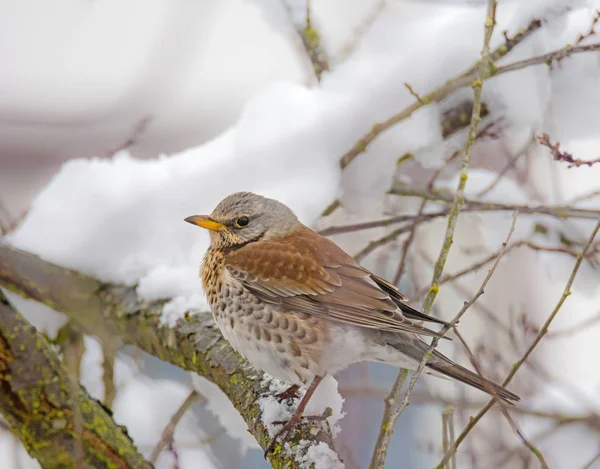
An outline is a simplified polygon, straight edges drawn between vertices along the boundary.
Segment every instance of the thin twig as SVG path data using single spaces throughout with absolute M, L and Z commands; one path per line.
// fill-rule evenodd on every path
M 591 317 L 572 326 L 557 330 L 556 331 L 548 332 L 547 337 L 550 338 L 563 337 L 575 334 L 581 332 L 585 332 L 589 327 L 594 325 L 600 322 L 600 312 Z
M 596 190 L 589 192 L 575 197 L 570 200 L 569 205 L 570 205 L 583 201 L 599 196 L 600 196 L 600 190 Z
M 393 284 L 397 285 L 401 278 L 404 272 L 405 267 L 409 249 L 415 237 L 418 225 L 418 221 L 414 221 L 410 228 L 409 234 L 402 246 L 402 251 L 401 256 L 396 273 L 393 279 Z M 417 215 L 417 217 L 423 215 L 423 212 L 427 204 L 427 200 L 423 199 L 419 208 Z
M 447 227 L 439 257 L 434 267 L 434 271 L 430 289 L 423 306 L 423 313 L 429 315 L 436 297 L 439 290 L 439 279 L 441 278 L 452 242 L 455 228 L 460 210 L 464 202 L 464 193 L 466 186 L 471 157 L 471 150 L 475 140 L 480 119 L 482 90 L 483 82 L 490 74 L 490 54 L 489 45 L 495 25 L 495 19 L 497 0 L 489 0 L 486 14 L 484 43 L 482 50 L 482 58 L 480 62 L 477 77 L 472 85 L 474 97 L 473 111 L 466 144 L 462 154 L 461 172 L 454 200 L 448 219 Z
M 84 335 L 77 326 L 74 321 L 70 321 L 59 330 L 59 334 L 65 334 L 64 340 L 60 345 L 62 353 L 64 365 L 69 376 L 69 383 L 71 394 L 76 396 L 80 372 L 81 362 L 86 349 L 84 341 Z M 73 420 L 74 450 L 76 469 L 83 469 L 85 466 L 85 453 L 83 439 L 83 432 L 84 430 L 80 404 L 77 400 L 74 400 L 72 416 Z
M 395 275 L 392 284 L 397 285 L 404 271 L 409 249 L 415 237 L 418 225 L 417 217 L 413 222 L 408 236 L 402 246 L 402 252 L 400 261 Z M 445 162 L 446 163 L 436 170 L 430 179 L 427 185 L 428 190 L 433 190 L 435 183 L 442 172 L 442 170 L 458 156 L 458 152 L 454 152 Z M 423 215 L 428 201 L 423 199 L 421 203 L 416 216 L 419 217 Z
M 367 246 L 353 256 L 357 263 L 363 259 L 369 254 L 376 249 L 393 241 L 400 235 L 411 231 L 413 225 L 405 225 L 391 232 L 384 236 L 373 241 L 369 242 Z
M 477 75 L 478 79 L 473 83 L 474 100 L 473 111 L 466 144 L 462 154 L 461 174 L 454 203 L 451 209 L 442 250 L 435 268 L 432 283 L 432 290 L 436 287 L 443 270 L 449 249 L 451 244 L 455 226 L 463 199 L 471 153 L 471 149 L 477 134 L 477 128 L 480 120 L 481 102 L 481 96 L 483 80 L 489 75 L 490 54 L 489 45 L 495 24 L 496 0 L 489 0 L 486 15 L 484 40 L 482 50 L 482 58 L 479 65 Z M 389 415 L 384 415 L 380 429 L 378 440 L 374 450 L 369 469 L 376 469 L 383 468 L 389 440 L 395 424 L 404 409 L 408 404 L 409 398 L 419 376 L 425 367 L 437 342 L 435 337 L 430 348 L 414 373 L 407 390 L 401 403 L 397 407 L 398 397 L 388 404 L 396 409 Z M 423 309 L 423 314 L 430 314 L 435 294 L 432 294 L 425 302 Z M 406 371 L 401 370 L 398 374 L 394 387 L 406 379 Z M 454 325 L 468 307 L 459 313 L 450 327 Z M 516 219 L 515 215 L 509 236 L 512 235 Z M 446 332 L 449 328 L 443 328 L 442 334 Z M 473 299 L 474 303 L 478 296 Z M 484 283 L 487 283 L 488 277 Z
M 510 169 L 514 167 L 519 159 L 528 153 L 529 150 L 532 146 L 535 141 L 535 135 L 533 132 L 522 150 L 518 151 L 509 161 L 504 168 L 500 171 L 495 179 L 491 183 L 478 193 L 478 197 L 482 197 L 491 191 L 502 179 Z
M 103 344 L 102 351 L 103 349 L 103 357 L 102 366 L 103 374 L 104 394 L 103 405 L 111 410 L 116 394 L 116 389 L 114 376 L 115 370 L 115 364 L 117 352 L 114 348 L 114 344 Z
M 550 325 L 556 316 L 569 295 L 571 294 L 571 287 L 577 274 L 582 262 L 586 255 L 589 248 L 592 244 L 600 228 L 600 217 L 581 253 L 578 256 L 564 290 L 558 302 L 536 337 L 530 346 L 519 361 L 514 366 L 502 385 L 505 386 L 508 384 L 542 339 L 547 333 Z M 445 465 L 449 458 L 455 453 L 462 442 L 474 427 L 495 403 L 495 400 L 491 399 L 488 403 L 475 417 L 471 418 L 468 424 L 459 436 L 454 444 L 436 467 L 441 468 Z
M 402 369 L 398 374 L 397 378 L 389 394 L 384 401 L 384 412 L 382 420 L 383 424 L 380 429 L 374 450 L 373 456 L 369 465 L 369 469 L 383 469 L 390 437 L 391 437 L 393 424 L 396 420 L 394 417 L 396 404 L 400 397 L 401 390 L 408 375 L 408 370 Z
M 197 390 L 192 390 L 185 400 L 173 415 L 163 431 L 161 438 L 153 450 L 149 460 L 153 464 L 155 464 L 161 452 L 173 441 L 173 437 L 176 427 L 189 408 L 202 396 Z
M 465 75 L 464 73 L 447 81 L 444 85 L 421 97 L 421 101 L 417 100 L 403 110 L 387 119 L 372 126 L 370 131 L 361 137 L 340 159 L 340 165 L 342 169 L 349 165 L 357 156 L 364 152 L 371 143 L 381 134 L 400 122 L 408 118 L 416 111 L 424 106 L 441 101 L 459 89 L 470 85 L 477 80 L 477 73 L 471 72 Z M 493 69 L 493 73 L 482 79 L 489 79 L 507 73 L 523 69 L 531 66 L 551 63 L 556 60 L 561 60 L 572 55 L 600 50 L 600 43 L 575 46 L 566 46 L 546 54 L 528 59 L 519 61 Z
M 442 412 L 443 440 L 443 447 L 445 453 L 453 443 L 455 435 L 454 434 L 454 409 L 451 405 L 447 405 Z M 453 458 L 450 463 L 447 469 L 456 469 L 456 458 Z
M 329 60 L 325 51 L 322 46 L 320 36 L 318 32 L 312 24 L 310 4 L 310 0 L 306 0 L 306 7 L 305 24 L 303 28 L 298 28 L 298 33 L 302 41 L 304 48 L 313 68 L 316 77 L 319 82 L 321 81 L 322 74 L 330 69 Z
M 600 452 L 594 456 L 582 469 L 592 469 L 597 462 L 600 461 Z
M 578 45 L 583 41 L 588 38 L 594 35 L 596 35 L 595 27 L 600 20 L 600 9 L 598 9 L 592 19 L 592 21 L 590 27 L 586 33 L 580 33 L 575 43 L 577 45 Z
M 499 399 L 495 399 L 500 403 L 500 411 L 508 422 L 511 427 L 519 437 L 523 443 L 539 461 L 542 468 L 545 469 L 549 469 L 548 465 L 541 451 L 528 439 L 526 437 L 522 430 L 510 415 L 505 405 Z M 486 378 L 483 374 L 482 369 L 478 361 L 468 345 L 458 330 L 454 331 L 456 337 L 466 353 L 472 365 L 481 377 Z M 491 395 L 497 398 L 497 394 L 491 386 L 488 386 Z M 443 451 L 445 455 L 448 452 L 449 448 Z M 456 455 L 454 453 L 452 459 L 454 459 Z
M 362 38 L 385 8 L 386 0 L 379 0 L 372 8 L 372 10 L 365 16 L 364 20 L 360 23 L 344 46 L 342 47 L 341 51 L 337 53 L 334 59 L 335 62 L 339 63 L 346 59 L 356 48 Z
M 366 149 L 375 139 L 379 135 L 399 122 L 408 118 L 416 111 L 422 107 L 432 103 L 441 101 L 460 88 L 470 85 L 472 81 L 476 78 L 481 61 L 477 61 L 463 72 L 432 91 L 426 95 L 422 97 L 422 102 L 417 100 L 403 110 L 384 121 L 376 124 L 372 126 L 371 130 L 361 137 L 340 159 L 340 165 L 342 169 L 349 165 L 355 158 L 366 150 Z M 494 50 L 491 55 L 491 60 L 494 62 L 507 55 L 515 46 L 523 41 L 541 27 L 541 21 L 534 19 L 524 30 L 507 39 L 506 42 Z
M 392 429 L 397 419 L 409 403 L 409 399 L 412 392 L 420 375 L 423 371 L 440 339 L 441 338 L 435 337 L 430 346 L 412 377 L 409 383 L 408 388 L 401 402 L 396 409 L 391 419 L 382 426 L 388 428 Z M 446 332 L 451 329 L 477 300 L 483 294 L 485 289 L 504 253 L 502 249 L 496 261 L 488 273 L 481 286 L 477 292 L 470 301 L 466 302 L 451 322 L 440 331 L 440 337 L 443 337 Z M 509 232 L 503 246 L 506 247 L 514 231 L 517 215 L 515 212 Z M 379 468 L 382 465 L 373 467 Z
M 554 160 L 569 163 L 567 168 L 578 167 L 585 165 L 590 167 L 595 164 L 600 162 L 600 158 L 585 161 L 578 159 L 574 158 L 572 154 L 565 151 L 561 151 L 559 141 L 553 144 L 550 139 L 550 136 L 546 133 L 541 134 L 543 135 L 537 137 L 537 141 L 542 145 L 550 149 Z
M 596 220 L 600 214 L 600 210 L 577 208 L 566 206 L 533 206 L 517 204 L 506 204 L 492 201 L 486 202 L 465 199 L 465 207 L 462 211 L 472 211 L 478 209 L 484 211 L 513 211 L 517 210 L 522 214 L 535 214 L 548 215 L 560 218 L 574 218 L 591 219 Z M 448 191 L 431 191 L 417 187 L 409 186 L 399 181 L 395 181 L 392 185 L 389 193 L 394 195 L 418 197 L 436 201 L 453 202 L 456 196 Z
M 134 127 L 130 136 L 123 142 L 113 149 L 107 152 L 107 156 L 113 156 L 117 153 L 129 149 L 138 143 L 140 138 L 146 131 L 153 118 L 150 116 L 145 116 L 136 123 Z
M 596 219 L 600 214 L 600 210 L 577 208 L 569 206 L 533 206 L 518 204 L 506 204 L 498 202 L 484 202 L 465 199 L 461 212 L 488 212 L 492 211 L 509 212 L 519 211 L 521 215 L 545 215 L 560 218 Z M 345 225 L 333 226 L 320 230 L 319 235 L 328 236 L 388 226 L 405 222 L 420 223 L 447 216 L 450 212 L 449 208 L 434 212 L 412 215 L 401 215 L 368 222 L 363 222 Z M 451 194 L 409 187 L 395 182 L 390 193 L 396 195 L 419 197 L 430 201 L 452 202 L 455 197 Z
M 527 240 L 522 240 L 511 243 L 504 252 L 506 253 L 520 247 L 527 247 L 535 251 L 556 253 L 565 254 L 576 258 L 578 253 L 565 248 L 557 247 L 542 246 Z M 448 274 L 441 278 L 439 284 L 442 285 L 449 282 L 453 282 L 461 278 L 478 270 L 493 261 L 497 256 L 499 252 L 494 252 L 487 257 L 453 274 Z M 598 253 L 598 246 L 595 244 L 593 249 L 589 250 L 586 256 L 587 258 Z M 427 293 L 427 289 L 417 292 L 416 297 L 419 297 Z

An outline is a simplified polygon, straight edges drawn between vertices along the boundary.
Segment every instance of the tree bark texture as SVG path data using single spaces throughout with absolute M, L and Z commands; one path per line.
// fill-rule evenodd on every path
M 44 468 L 91 468 L 148 469 L 152 467 L 138 452 L 128 435 L 118 427 L 103 406 L 89 396 L 81 386 L 70 378 L 64 366 L 41 334 L 11 307 L 5 296 L 0 292 L 0 410 L 13 433 L 18 436 L 31 456 L 36 458 Z

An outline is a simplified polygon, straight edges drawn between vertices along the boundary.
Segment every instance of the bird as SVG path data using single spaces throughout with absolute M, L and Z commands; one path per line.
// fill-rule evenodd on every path
M 235 192 L 219 202 L 210 215 L 196 215 L 185 218 L 186 222 L 208 230 L 211 241 L 199 269 L 202 285 L 215 322 L 223 336 L 240 355 L 256 368 L 286 383 L 291 387 L 281 395 L 288 395 L 303 387 L 307 389 L 293 415 L 275 436 L 265 454 L 272 450 L 279 437 L 282 441 L 301 420 L 306 404 L 325 375 L 334 375 L 351 364 L 364 361 L 383 363 L 415 371 L 431 346 L 423 338 L 442 337 L 440 333 L 423 326 L 422 321 L 449 327 L 447 322 L 425 314 L 410 306 L 407 298 L 392 284 L 361 266 L 335 243 L 304 225 L 289 207 L 279 201 L 250 192 Z M 513 404 L 520 400 L 519 396 L 454 362 L 434 348 L 425 369 L 426 373 L 454 379 L 485 392 L 506 404 Z

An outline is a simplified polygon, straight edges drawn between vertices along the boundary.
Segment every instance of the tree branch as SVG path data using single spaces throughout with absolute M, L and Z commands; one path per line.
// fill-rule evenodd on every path
M 124 469 L 153 467 L 138 452 L 131 440 L 113 420 L 101 404 L 90 397 L 85 390 L 71 379 L 65 367 L 40 333 L 11 307 L 5 296 L 0 292 L 0 409 L 13 433 L 19 438 L 31 456 L 37 459 L 45 469 L 70 467 L 85 468 L 117 468 Z
M 268 394 L 269 383 L 263 379 L 263 375 L 247 364 L 228 344 L 215 326 L 211 314 L 186 315 L 173 326 L 163 325 L 161 318 L 164 301 L 149 303 L 139 300 L 133 288 L 118 285 L 102 284 L 93 278 L 42 260 L 34 255 L 0 244 L 0 285 L 23 296 L 34 299 L 66 314 L 79 323 L 89 333 L 96 335 L 98 324 L 102 324 L 120 340 L 137 346 L 150 354 L 184 369 L 196 372 L 218 386 L 226 395 L 247 423 L 248 429 L 263 449 L 267 448 L 271 440 L 263 423 L 259 400 L 263 396 Z M 333 449 L 332 437 L 326 422 L 315 422 L 297 427 L 290 442 L 291 451 L 284 451 L 279 444 L 269 458 L 273 468 L 299 468 L 298 458 L 304 455 L 309 447 L 323 442 Z

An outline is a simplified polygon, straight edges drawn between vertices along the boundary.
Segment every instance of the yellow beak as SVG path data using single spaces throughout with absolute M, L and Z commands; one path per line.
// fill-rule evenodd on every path
M 220 223 L 213 220 L 208 216 L 204 215 L 196 215 L 185 218 L 184 221 L 185 221 L 203 228 L 215 231 L 219 231 L 226 230 L 226 226 Z

